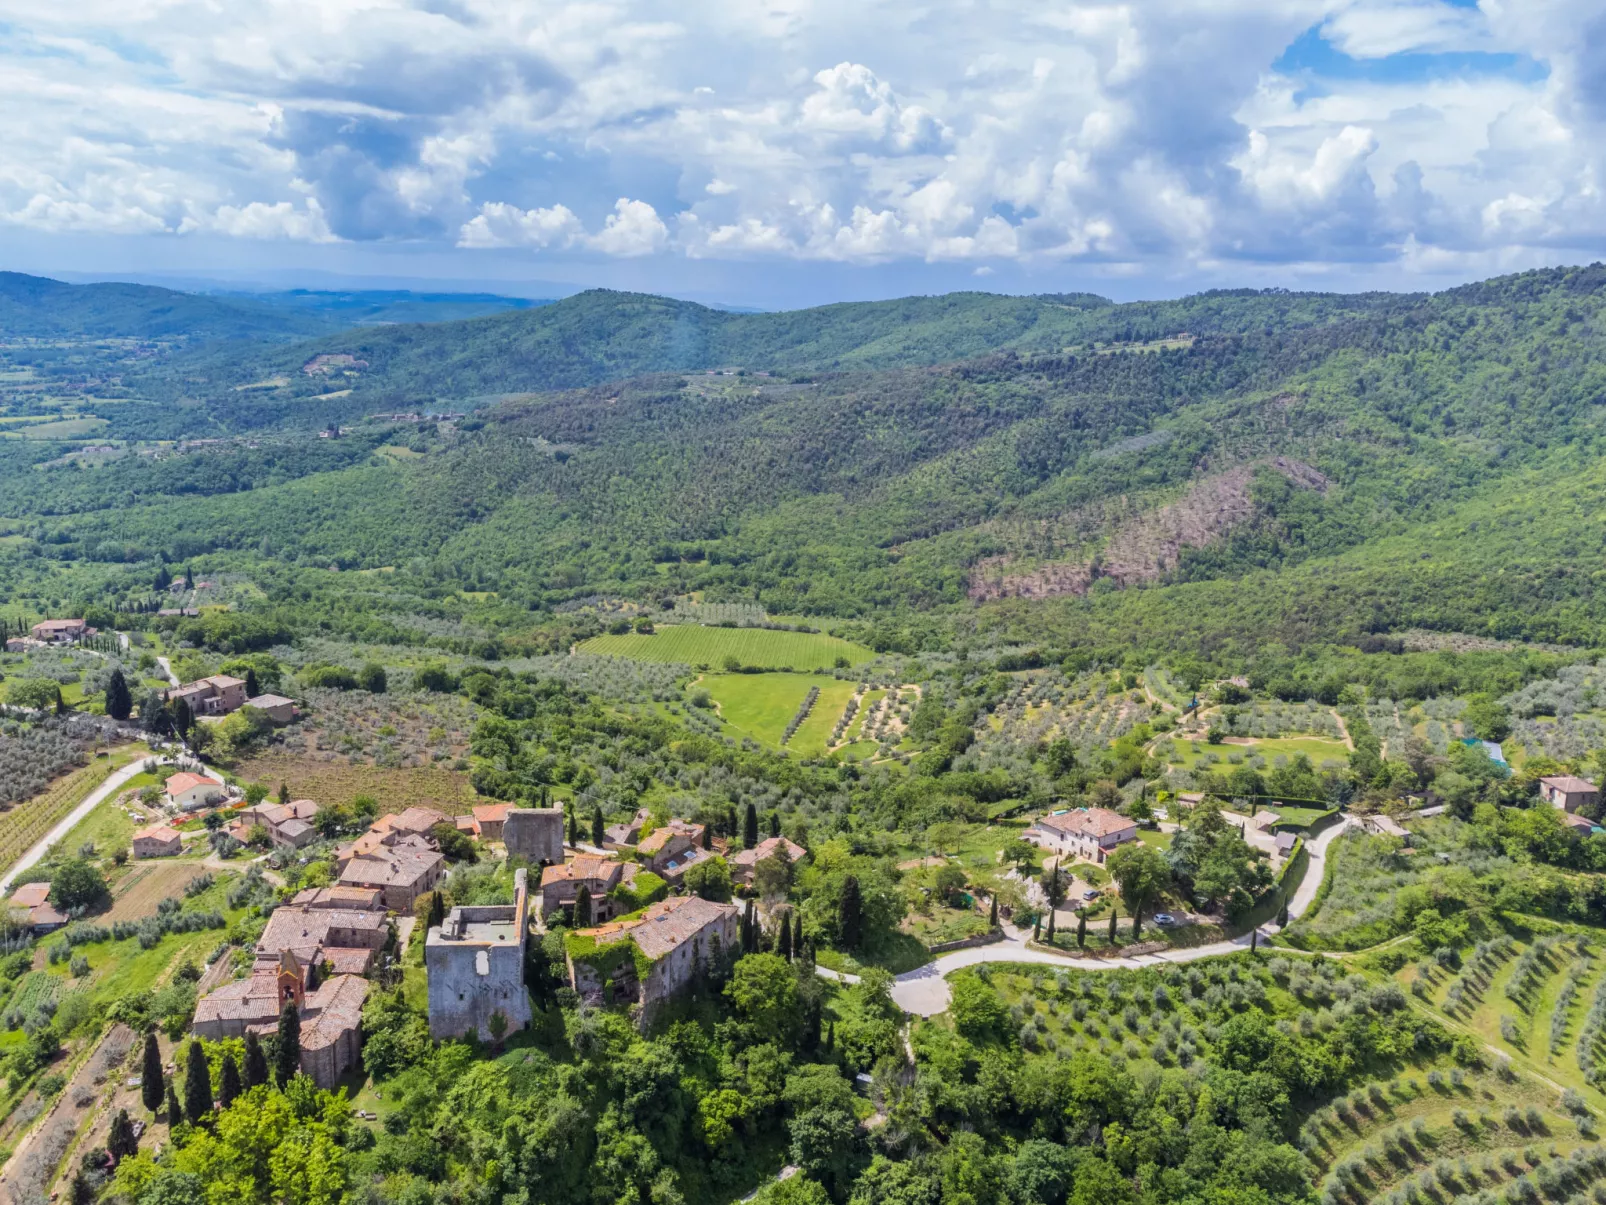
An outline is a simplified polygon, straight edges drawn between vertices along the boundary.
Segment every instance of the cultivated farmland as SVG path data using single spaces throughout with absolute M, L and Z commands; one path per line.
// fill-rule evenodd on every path
M 0 825 L 0 872 L 8 868 L 117 768 L 127 763 L 134 750 L 122 750 L 110 757 L 101 759 L 62 778 L 42 792 L 18 804 L 6 813 L 4 825 Z
M 658 662 L 677 662 L 693 666 L 722 667 L 727 657 L 734 657 L 742 665 L 801 671 L 832 668 L 841 657 L 851 664 L 862 664 L 875 656 L 868 648 L 822 633 L 805 633 L 753 628 L 733 628 L 675 625 L 659 627 L 655 635 L 602 635 L 584 643 L 578 649 L 584 653 Z

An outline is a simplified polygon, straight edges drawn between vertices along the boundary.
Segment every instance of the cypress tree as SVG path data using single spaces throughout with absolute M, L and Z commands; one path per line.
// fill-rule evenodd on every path
M 989 913 L 989 928 L 997 928 L 998 924 L 998 906 L 996 894 L 991 897 Z
M 213 1098 L 208 1065 L 200 1040 L 192 1040 L 187 1057 L 185 1083 L 185 1115 L 192 1124 L 198 1124 L 211 1115 Z
M 579 844 L 579 832 L 577 816 L 572 805 L 568 811 L 568 843 L 572 848 Z
M 605 833 L 604 819 L 600 806 L 594 807 L 591 825 L 591 839 L 594 846 L 600 848 L 604 845 Z
M 768 815 L 768 834 L 772 839 L 781 836 L 781 825 L 778 812 L 772 810 Z
M 56 695 L 54 711 L 57 716 L 63 716 L 67 714 L 68 710 L 59 686 L 56 691 Z
M 74 1174 L 70 1184 L 69 1201 L 71 1205 L 93 1205 L 95 1198 L 95 1191 L 84 1174 L 81 1170 Z
M 796 957 L 803 958 L 805 954 L 801 911 L 793 913 L 792 949 Z
M 1109 924 L 1108 934 L 1109 942 L 1112 946 L 1117 945 L 1117 934 L 1118 912 L 1112 908 Z
M 1280 906 L 1277 918 L 1277 923 L 1280 929 L 1285 929 L 1289 923 L 1289 911 L 1288 902 L 1285 896 Z
M 1085 912 L 1079 910 L 1078 915 L 1077 938 L 1076 936 L 1077 944 L 1079 949 L 1085 949 L 1087 925 Z
M 1046 935 L 1047 944 L 1053 945 L 1054 943 L 1056 924 L 1056 914 L 1055 910 L 1051 908 L 1048 914 L 1048 921 Z
M 161 1108 L 164 1098 L 165 1082 L 157 1039 L 154 1032 L 147 1033 L 143 1052 L 142 1069 L 141 1099 L 147 1110 L 154 1114 Z
M 1033 939 L 1034 942 L 1040 940 L 1041 932 L 1041 919 L 1039 916 L 1034 922 Z
M 834 1019 L 828 1023 L 825 1041 L 825 1049 L 829 1052 L 834 1050 Z
M 131 1120 L 126 1109 L 119 1109 L 111 1121 L 107 1141 L 107 1150 L 115 1162 L 137 1153 L 138 1140 L 134 1133 Z
M 758 822 L 756 806 L 750 801 L 746 807 L 743 825 L 743 837 L 744 849 L 754 849 L 758 843 Z
M 105 709 L 108 716 L 120 721 L 128 719 L 133 709 L 133 699 L 125 677 L 118 667 L 112 671 L 105 690 Z
M 790 917 L 783 913 L 781 917 L 778 932 L 778 945 L 777 952 L 789 962 L 793 959 L 793 943 Z
M 862 904 L 859 881 L 851 874 L 844 877 L 838 908 L 838 919 L 839 939 L 844 949 L 858 950 L 862 937 Z
M 293 1001 L 286 1003 L 280 1015 L 274 1053 L 274 1078 L 276 1086 L 282 1090 L 299 1070 L 300 1050 L 300 1031 L 299 1014 Z
M 1252 929 L 1250 935 L 1251 939 L 1249 949 L 1252 954 L 1256 951 L 1257 947 L 1258 929 Z
M 426 922 L 426 930 L 438 927 L 443 924 L 445 917 L 444 897 L 441 891 L 437 890 L 430 893 L 430 902 Z
M 174 701 L 172 707 L 173 717 L 171 726 L 181 741 L 186 738 L 194 723 L 193 713 L 185 700 L 181 698 Z
M 225 1053 L 221 1066 L 220 1075 L 219 1100 L 224 1108 L 229 1107 L 240 1094 L 242 1087 L 239 1069 L 232 1051 Z
M 268 1065 L 259 1039 L 256 1034 L 248 1033 L 245 1039 L 245 1050 L 243 1074 L 244 1085 L 247 1090 L 268 1083 Z
M 175 1126 L 183 1121 L 183 1112 L 173 1084 L 170 1080 L 166 1088 L 166 1109 L 169 1126 Z
M 246 671 L 245 682 L 245 691 L 248 699 L 258 697 L 261 693 L 254 669 L 248 667 Z
M 288 805 L 291 802 L 289 789 L 287 784 L 283 779 L 279 785 L 277 797 L 278 803 L 282 806 Z
M 587 885 L 582 884 L 576 894 L 574 908 L 574 919 L 576 927 L 590 925 L 592 906 L 591 893 Z
M 706 851 L 712 850 L 712 826 L 705 823 L 702 827 L 702 835 L 701 842 L 702 848 Z

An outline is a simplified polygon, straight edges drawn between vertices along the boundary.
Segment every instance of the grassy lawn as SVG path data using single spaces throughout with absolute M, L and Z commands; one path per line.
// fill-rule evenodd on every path
M 742 664 L 800 671 L 832 668 L 840 656 L 852 665 L 870 661 L 874 655 L 870 649 L 827 634 L 686 625 L 660 626 L 654 635 L 601 635 L 579 646 L 581 652 L 647 661 L 683 663 L 694 666 L 721 667 L 726 656 L 734 656 Z
M 1230 758 L 1238 757 L 1245 762 L 1253 756 L 1263 757 L 1269 767 L 1279 755 L 1291 760 L 1301 754 L 1309 758 L 1317 769 L 1326 760 L 1347 761 L 1349 751 L 1341 741 L 1311 736 L 1258 739 L 1246 738 L 1250 743 L 1210 745 L 1203 741 L 1172 741 L 1171 763 L 1192 769 L 1213 754 L 1216 764 L 1234 764 Z
M 963 939 L 982 934 L 988 931 L 987 916 L 973 910 L 947 907 L 939 904 L 933 906 L 930 914 L 914 913 L 905 921 L 905 930 L 927 946 Z
M 849 681 L 840 681 L 833 678 L 813 678 L 811 684 L 819 687 L 820 694 L 809 716 L 794 734 L 787 747 L 805 756 L 818 756 L 826 751 L 827 744 L 845 707 L 856 691 L 856 684 Z
M 1307 827 L 1326 814 L 1326 810 L 1288 805 L 1262 805 L 1261 810 L 1275 811 L 1283 822 L 1296 825 L 1302 828 Z
M 827 677 L 780 673 L 759 674 L 709 674 L 699 682 L 718 703 L 721 718 L 735 731 L 777 749 L 787 726 L 810 689 L 817 686 L 821 694 L 809 716 L 787 747 L 809 756 L 823 753 L 825 743 L 855 685 Z
M 1174 839 L 1175 834 L 1167 831 L 1139 829 L 1138 834 L 1139 840 L 1143 843 L 1162 850 L 1169 849 Z

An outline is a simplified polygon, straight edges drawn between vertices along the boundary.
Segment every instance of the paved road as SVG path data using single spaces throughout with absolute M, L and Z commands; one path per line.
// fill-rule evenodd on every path
M 926 1016 L 946 1011 L 951 995 L 945 976 L 957 970 L 987 962 L 1042 964 L 1081 970 L 1129 969 L 1172 963 L 1183 963 L 1248 949 L 1249 935 L 1190 948 L 1178 948 L 1139 957 L 1097 959 L 1055 954 L 1028 947 L 1029 933 L 1005 925 L 1005 941 L 946 954 L 921 967 L 896 977 L 891 996 L 906 1012 Z M 1347 817 L 1306 844 L 1310 862 L 1301 884 L 1288 904 L 1291 918 L 1301 915 L 1313 901 L 1325 872 L 1325 857 L 1330 844 L 1353 823 Z M 856 977 L 818 968 L 820 975 L 843 982 L 857 982 Z M 1267 925 L 1265 931 L 1276 932 L 1276 925 Z
M 60 841 L 98 805 L 114 795 L 130 780 L 142 772 L 145 762 L 153 758 L 138 757 L 128 765 L 116 771 L 104 782 L 88 794 L 84 800 L 22 856 L 15 865 L 0 878 L 0 896 L 7 894 L 16 879 L 40 861 L 51 846 Z M 171 765 L 173 758 L 151 756 L 160 763 Z

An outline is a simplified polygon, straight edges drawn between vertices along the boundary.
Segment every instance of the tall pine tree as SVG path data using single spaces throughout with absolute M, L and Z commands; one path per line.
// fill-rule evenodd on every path
M 862 902 L 859 882 L 856 876 L 850 874 L 844 877 L 838 905 L 838 936 L 843 948 L 849 950 L 859 950 L 862 938 Z
M 158 1043 L 155 1032 L 146 1034 L 142 1063 L 141 1099 L 147 1110 L 154 1114 L 160 1110 L 164 1101 L 165 1083 Z
M 114 719 L 121 721 L 128 719 L 133 709 L 133 700 L 129 687 L 121 669 L 117 668 L 112 671 L 105 690 L 104 702 L 106 714 Z
M 245 1040 L 245 1048 L 243 1072 L 244 1086 L 247 1090 L 268 1083 L 268 1064 L 260 1040 L 255 1033 L 247 1033 Z
M 185 1084 L 185 1115 L 192 1124 L 199 1124 L 211 1115 L 213 1098 L 208 1064 L 200 1040 L 192 1040 L 187 1054 Z
M 240 1094 L 242 1090 L 240 1074 L 233 1052 L 228 1050 L 224 1055 L 220 1071 L 219 1100 L 224 1109 L 229 1107 Z
M 291 1001 L 286 1003 L 280 1015 L 274 1051 L 274 1079 L 276 1086 L 282 1090 L 298 1072 L 300 1060 L 300 1025 L 299 1016 L 295 1003 Z

